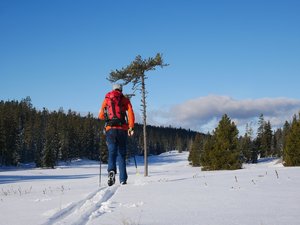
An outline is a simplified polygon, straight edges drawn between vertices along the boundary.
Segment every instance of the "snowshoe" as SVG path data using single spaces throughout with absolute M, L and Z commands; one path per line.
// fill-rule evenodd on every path
M 115 182 L 115 172 L 114 171 L 110 171 L 108 174 L 108 186 L 112 186 Z

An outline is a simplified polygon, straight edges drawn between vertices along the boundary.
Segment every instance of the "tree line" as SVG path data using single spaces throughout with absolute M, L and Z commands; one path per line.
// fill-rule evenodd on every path
M 97 119 L 89 112 L 85 117 L 71 110 L 65 112 L 62 108 L 57 111 L 50 111 L 45 108 L 38 110 L 32 106 L 30 96 L 20 101 L 0 101 L 0 166 L 15 166 L 24 163 L 34 162 L 37 167 L 49 167 L 53 168 L 60 161 L 68 161 L 78 158 L 85 158 L 98 161 L 101 154 L 101 161 L 107 163 L 107 148 L 103 131 L 104 126 L 104 122 Z M 170 150 L 177 149 L 180 151 L 187 151 L 190 147 L 193 140 L 197 133 L 193 131 L 179 128 L 150 126 L 147 126 L 148 138 L 147 146 L 149 154 L 159 154 Z M 143 138 L 142 125 L 136 123 L 135 130 L 135 134 L 132 138 L 128 138 L 128 157 L 137 154 L 143 154 Z
M 30 96 L 20 101 L 0 101 L 0 166 L 18 165 L 23 163 L 34 162 L 37 167 L 55 167 L 59 161 L 68 161 L 79 158 L 85 158 L 98 161 L 101 154 L 101 161 L 106 163 L 108 155 L 104 132 L 104 122 L 97 119 L 89 112 L 85 117 L 71 110 L 66 112 L 62 109 L 51 112 L 47 109 L 37 110 L 32 106 Z M 253 129 L 250 125 L 246 125 L 246 131 L 243 136 L 239 136 L 239 132 L 233 121 L 225 114 L 220 121 L 217 128 L 210 135 L 180 128 L 151 126 L 147 126 L 147 133 L 148 139 L 147 143 L 148 153 L 155 155 L 171 150 L 189 151 L 189 161 L 194 166 L 201 166 L 205 170 L 226 169 L 240 169 L 243 163 L 256 163 L 259 157 L 282 157 L 285 166 L 300 166 L 300 114 L 293 117 L 291 122 L 286 121 L 283 127 L 273 131 L 270 121 L 265 121 L 264 116 L 260 115 L 255 138 Z M 128 157 L 135 155 L 143 155 L 144 151 L 143 138 L 143 127 L 140 123 L 135 125 L 135 136 L 128 138 Z
M 254 138 L 254 132 L 251 126 L 247 125 L 245 134 L 242 136 L 238 136 L 239 132 L 234 122 L 233 123 L 226 113 L 219 122 L 218 127 L 209 135 L 197 134 L 191 148 L 189 159 L 190 163 L 194 166 L 201 166 L 203 170 L 239 169 L 242 167 L 242 163 L 256 163 L 259 157 L 281 157 L 285 166 L 300 166 L 300 112 L 297 118 L 296 114 L 291 122 L 286 121 L 283 127 L 273 131 L 270 121 L 265 121 L 264 117 L 261 113 L 258 122 L 257 134 Z

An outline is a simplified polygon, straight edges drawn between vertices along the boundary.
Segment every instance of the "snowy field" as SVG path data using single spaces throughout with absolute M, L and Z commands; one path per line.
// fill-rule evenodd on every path
M 133 162 L 128 165 L 129 178 L 128 185 L 122 186 L 118 184 L 107 188 L 106 165 L 102 167 L 101 187 L 99 187 L 99 163 L 79 160 L 68 165 L 62 165 L 53 170 L 49 169 L 16 169 L 0 170 L 0 225 L 40 225 L 61 224 L 118 225 L 300 225 L 300 167 L 285 168 L 275 160 L 266 160 L 254 165 L 245 165 L 243 170 L 227 171 L 211 171 L 203 172 L 198 168 L 192 168 L 187 161 L 188 153 L 181 153 L 171 152 L 149 158 L 149 177 L 144 177 L 142 158 L 138 159 L 138 175 Z

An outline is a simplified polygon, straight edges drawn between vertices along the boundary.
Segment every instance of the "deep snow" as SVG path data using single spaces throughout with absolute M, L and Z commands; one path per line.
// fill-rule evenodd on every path
M 122 186 L 118 184 L 107 188 L 106 179 L 106 165 L 102 166 L 101 188 L 99 185 L 99 166 L 97 162 L 77 160 L 68 165 L 61 165 L 55 169 L 20 169 L 12 168 L 0 171 L 0 225 L 7 225 L 63 224 L 116 225 L 194 225 L 198 224 L 209 225 L 293 225 L 300 224 L 300 167 L 286 168 L 275 159 L 262 161 L 257 164 L 245 165 L 244 169 L 232 171 L 202 171 L 198 168 L 191 167 L 187 161 L 188 153 L 179 153 L 172 151 L 161 155 L 149 157 L 149 177 L 143 177 L 143 165 L 142 158 L 138 158 L 138 175 L 133 162 L 128 165 L 129 178 L 128 185 Z

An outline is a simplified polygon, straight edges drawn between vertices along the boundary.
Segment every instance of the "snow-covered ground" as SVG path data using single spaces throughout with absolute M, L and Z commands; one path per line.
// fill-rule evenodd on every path
M 0 225 L 7 225 L 63 224 L 116 225 L 247 225 L 300 225 L 300 167 L 284 168 L 276 159 L 261 162 L 255 165 L 245 165 L 245 169 L 232 171 L 210 171 L 204 172 L 197 168 L 190 167 L 187 160 L 188 153 L 178 153 L 173 151 L 159 156 L 153 156 L 149 158 L 149 177 L 143 177 L 143 170 L 142 157 L 138 161 L 138 175 L 132 162 L 128 167 L 129 176 L 128 185 L 122 186 L 118 184 L 107 188 L 106 179 L 106 164 L 102 168 L 101 188 L 99 185 L 99 164 L 91 161 L 77 161 L 67 165 L 62 165 L 55 169 L 16 169 L 0 170 Z

